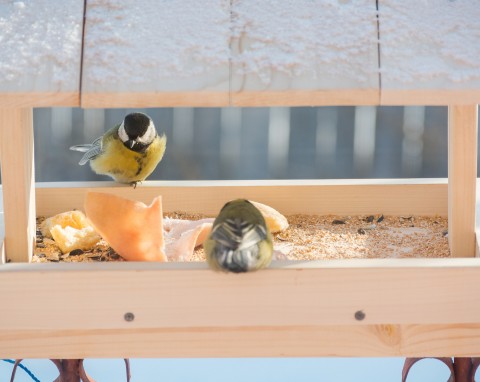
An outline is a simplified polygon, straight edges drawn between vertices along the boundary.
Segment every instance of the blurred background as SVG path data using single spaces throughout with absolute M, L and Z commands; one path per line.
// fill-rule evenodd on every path
M 277 179 L 401 178 L 420 177 L 447 177 L 447 107 L 383 107 L 363 106 L 355 107 L 198 108 L 102 109 L 57 108 L 34 109 L 36 181 L 66 181 L 107 180 L 107 177 L 95 175 L 87 166 L 77 166 L 82 154 L 68 149 L 71 145 L 91 142 L 109 128 L 121 122 L 126 114 L 133 111 L 143 111 L 152 117 L 159 131 L 164 131 L 168 139 L 166 152 L 163 160 L 149 179 L 154 180 Z

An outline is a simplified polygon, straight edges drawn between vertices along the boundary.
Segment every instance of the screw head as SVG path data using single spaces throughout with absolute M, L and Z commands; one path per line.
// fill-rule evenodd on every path
M 355 312 L 354 316 L 356 320 L 360 321 L 364 320 L 366 315 L 365 314 L 362 310 L 360 310 Z
M 124 314 L 124 317 L 125 321 L 129 322 L 133 321 L 135 317 L 133 313 L 129 312 L 128 312 Z

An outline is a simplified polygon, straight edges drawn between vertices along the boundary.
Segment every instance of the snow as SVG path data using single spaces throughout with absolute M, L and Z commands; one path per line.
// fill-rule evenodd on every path
M 461 86 L 461 87 L 474 86 L 478 88 L 478 83 L 473 85 L 472 80 L 480 80 L 480 3 L 475 0 L 382 0 L 379 7 L 380 21 L 381 51 L 381 65 L 382 81 L 395 82 L 417 86 L 421 83 L 428 83 L 432 81 L 442 87 Z
M 81 44 L 83 19 L 83 1 L 73 0 L 31 0 L 22 1 L 0 0 L 0 88 L 5 89 L 27 91 L 74 91 L 78 89 L 79 81 Z
M 239 0 L 233 2 L 232 16 L 234 36 L 237 40 L 238 54 L 234 55 L 233 62 L 236 66 L 235 74 L 240 75 L 256 74 L 264 84 L 270 83 L 274 77 L 279 72 L 291 77 L 305 76 L 312 80 L 318 80 L 325 76 L 336 77 L 338 81 L 343 79 L 363 85 L 378 75 L 376 6 L 373 0 L 284 0 L 280 2 L 276 0 Z
M 88 0 L 84 53 L 83 83 L 86 91 L 138 92 L 143 91 L 254 90 L 277 87 L 283 89 L 376 88 L 378 84 L 377 12 L 374 0 L 118 0 Z M 480 83 L 480 7 L 477 0 L 379 0 L 382 85 L 388 88 L 402 87 L 419 88 L 424 87 L 477 89 Z M 0 88 L 9 91 L 76 91 L 79 83 L 83 16 L 83 0 L 0 0 Z
M 230 0 L 185 0 L 179 1 L 167 0 L 149 1 L 127 0 L 93 0 L 88 2 L 85 50 L 85 71 L 87 87 L 113 88 L 122 90 L 143 89 L 171 86 L 175 88 L 192 86 L 189 79 L 206 75 L 224 69 L 224 80 L 228 80 L 230 25 Z M 118 84 L 120 78 L 124 83 Z M 173 79 L 172 84 L 167 82 Z

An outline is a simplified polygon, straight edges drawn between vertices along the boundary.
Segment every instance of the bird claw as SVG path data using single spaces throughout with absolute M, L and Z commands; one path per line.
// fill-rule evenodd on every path
M 141 184 L 143 182 L 141 181 L 133 181 L 135 182 L 130 182 L 130 185 L 134 188 L 132 189 L 136 189 L 137 185 L 137 184 Z

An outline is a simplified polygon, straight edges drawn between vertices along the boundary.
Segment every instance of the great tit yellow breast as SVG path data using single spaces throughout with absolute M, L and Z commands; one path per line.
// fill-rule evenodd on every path
M 114 128 L 103 137 L 102 144 L 102 153 L 90 161 L 91 168 L 98 174 L 102 174 L 110 176 L 116 181 L 122 183 L 132 183 L 145 180 L 154 170 L 162 158 L 166 147 L 166 139 L 165 135 L 159 136 L 157 135 L 153 142 L 142 152 L 138 152 L 128 149 L 119 138 Z

